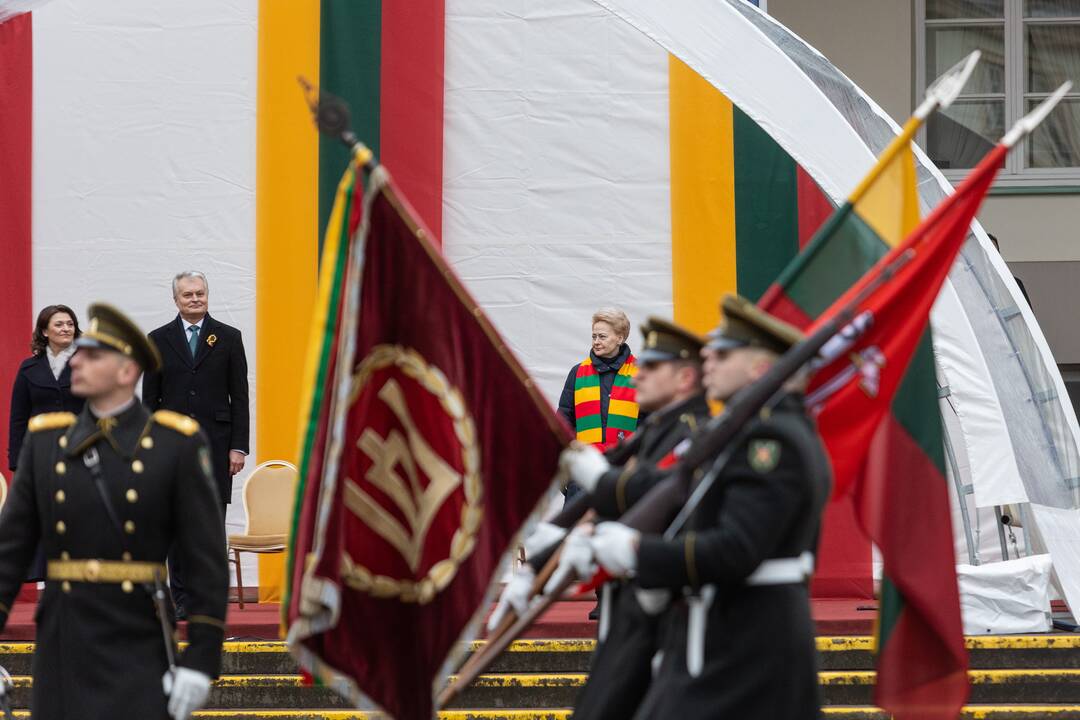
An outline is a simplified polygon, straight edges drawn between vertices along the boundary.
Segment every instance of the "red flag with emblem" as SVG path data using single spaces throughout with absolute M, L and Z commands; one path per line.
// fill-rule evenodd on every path
M 372 702 L 399 720 L 430 720 L 434 695 L 473 621 L 479 619 L 491 580 L 516 533 L 551 483 L 569 434 L 476 303 L 430 241 L 430 235 L 381 167 L 372 173 L 362 226 L 343 280 L 335 375 L 324 378 L 328 409 L 321 476 L 307 479 L 294 533 L 287 616 L 291 649 L 320 682 L 334 687 L 362 707 Z

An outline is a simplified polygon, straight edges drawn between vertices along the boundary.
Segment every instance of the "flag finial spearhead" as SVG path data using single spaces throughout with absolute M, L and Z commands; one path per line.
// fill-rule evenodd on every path
M 1010 149 L 1021 139 L 1035 130 L 1071 89 L 1072 81 L 1065 81 L 1058 89 L 1030 112 L 1019 120 L 1008 132 L 1000 142 Z
M 927 88 L 924 100 L 913 114 L 922 121 L 938 108 L 948 108 L 959 95 L 970 78 L 981 56 L 981 51 L 975 50 L 940 76 Z

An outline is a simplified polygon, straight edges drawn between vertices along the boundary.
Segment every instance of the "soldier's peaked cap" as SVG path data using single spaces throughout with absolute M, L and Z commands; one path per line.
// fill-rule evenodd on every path
M 643 350 L 636 355 L 639 363 L 652 363 L 679 360 L 698 360 L 700 353 L 705 341 L 702 337 L 672 322 L 651 315 L 640 328 L 644 341 Z
M 720 326 L 709 334 L 705 347 L 714 350 L 729 350 L 745 347 L 757 347 L 781 354 L 797 343 L 804 339 L 803 333 L 795 327 L 766 312 L 744 297 L 728 293 L 721 302 L 722 322 Z
M 88 308 L 89 326 L 75 342 L 76 346 L 100 348 L 115 351 L 131 358 L 141 366 L 144 371 L 151 372 L 160 370 L 162 363 L 158 349 L 133 321 L 113 306 L 103 303 L 93 303 Z

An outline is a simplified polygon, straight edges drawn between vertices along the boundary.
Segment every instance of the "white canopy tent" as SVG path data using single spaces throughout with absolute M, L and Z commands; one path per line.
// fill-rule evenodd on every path
M 1035 531 L 1031 544 L 1049 548 L 1060 585 L 1071 607 L 1080 607 L 1080 523 L 1078 480 L 1080 429 L 1046 340 L 1000 255 L 991 246 L 984 230 L 975 222 L 970 237 L 937 302 L 932 320 L 953 473 L 964 508 L 971 494 L 979 525 L 964 527 L 985 529 L 987 508 L 1017 503 Z M 900 127 L 860 89 L 822 55 L 769 16 L 742 0 L 671 0 L 660 5 L 646 0 L 594 0 L 687 64 L 730 99 L 788 152 L 835 202 L 842 202 Z M 925 210 L 936 205 L 952 188 L 923 152 L 917 151 L 920 196 Z M 977 544 L 969 550 L 976 560 L 987 551 Z

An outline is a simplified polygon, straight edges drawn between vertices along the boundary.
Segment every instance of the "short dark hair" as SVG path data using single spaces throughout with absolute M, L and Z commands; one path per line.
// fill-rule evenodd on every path
M 703 383 L 703 366 L 701 360 L 697 358 L 680 358 L 675 360 L 671 361 L 677 370 L 686 367 L 690 368 L 694 371 L 695 379 L 695 385 L 700 388 Z
M 33 356 L 39 356 L 45 354 L 48 344 L 45 332 L 52 317 L 58 313 L 65 313 L 73 320 L 75 330 L 74 335 L 77 339 L 81 334 L 81 332 L 76 314 L 70 307 L 62 304 L 48 305 L 39 312 L 32 337 L 31 348 Z

